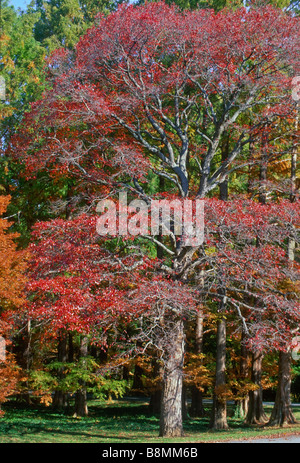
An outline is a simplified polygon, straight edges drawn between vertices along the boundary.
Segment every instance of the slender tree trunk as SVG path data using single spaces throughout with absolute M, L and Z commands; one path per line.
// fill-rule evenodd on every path
M 191 416 L 198 417 L 204 417 L 203 396 L 202 392 L 196 386 L 192 386 L 191 393 L 191 407 L 190 412 Z M 195 347 L 196 354 L 202 354 L 203 338 L 203 311 L 199 310 L 197 314 L 196 320 Z
M 31 319 L 28 319 L 27 324 L 27 332 L 28 340 L 26 348 L 23 355 L 26 360 L 26 368 L 27 378 L 29 377 L 32 361 L 31 337 Z M 28 405 L 32 404 L 31 403 L 31 399 L 29 389 L 28 378 L 26 381 L 27 386 L 27 390 L 25 394 L 23 395 L 22 393 L 22 396 L 25 400 Z
M 174 321 L 172 334 L 169 345 L 164 352 L 164 362 L 163 381 L 161 407 L 160 424 L 160 436 L 167 437 L 179 437 L 183 435 L 182 412 L 182 397 L 183 375 L 184 349 L 184 328 L 183 321 L 178 315 L 178 319 Z
M 266 146 L 267 142 L 267 138 L 265 134 L 263 134 L 262 137 L 262 155 L 260 167 L 259 180 L 259 202 L 266 205 L 267 197 L 266 185 L 267 179 L 268 157 L 268 155 Z
M 248 374 L 248 360 L 249 354 L 244 342 L 245 336 L 245 332 L 243 328 L 242 331 L 241 347 L 240 358 L 240 377 L 243 381 L 247 378 Z M 241 418 L 245 418 L 247 414 L 248 410 L 249 402 L 249 392 L 246 396 L 238 400 L 236 406 L 236 411 L 235 416 Z
M 187 396 L 187 389 L 185 385 L 186 384 L 183 384 L 182 389 L 182 418 L 183 420 L 187 420 L 189 417 L 188 411 Z
M 67 337 L 66 333 L 61 333 L 59 337 L 58 346 L 58 356 L 57 354 L 58 362 L 62 363 L 67 362 Z M 61 410 L 65 409 L 67 406 L 67 394 L 63 391 L 59 389 L 55 391 L 53 400 L 53 404 L 52 404 L 54 409 Z M 64 369 L 63 367 L 59 369 L 58 376 L 58 380 L 62 380 L 64 376 Z
M 87 397 L 86 386 L 84 381 L 81 381 L 81 385 L 80 390 L 76 391 L 75 398 L 75 406 L 74 415 L 72 416 L 79 417 L 83 417 L 88 415 Z M 83 337 L 81 340 L 80 349 L 80 359 L 83 359 L 83 369 L 84 367 L 84 359 L 87 357 L 88 353 L 88 341 L 87 337 Z
M 227 416 L 227 403 L 226 396 L 224 396 L 226 385 L 226 321 L 223 317 L 218 320 L 217 329 L 217 344 L 216 367 L 215 388 L 213 398 L 213 402 L 211 414 L 210 427 L 213 430 L 221 430 L 228 429 Z M 219 195 L 221 200 L 226 201 L 228 200 L 228 179 L 225 179 L 220 185 Z M 226 142 L 222 150 L 222 161 L 226 161 L 228 156 L 229 142 L 229 135 L 227 133 Z M 222 313 L 226 306 L 226 288 L 222 288 L 223 297 L 220 303 L 220 312 Z M 221 284 L 223 285 L 222 279 Z
M 252 365 L 251 378 L 257 389 L 249 391 L 249 406 L 247 415 L 245 420 L 245 424 L 249 425 L 256 424 L 263 424 L 267 422 L 267 417 L 264 411 L 263 404 L 263 392 L 261 384 L 261 379 L 262 361 L 263 357 L 261 352 L 254 352 L 252 356 Z
M 227 416 L 227 410 L 226 395 L 224 398 L 224 391 L 226 384 L 226 322 L 224 318 L 218 319 L 217 331 L 217 349 L 216 366 L 215 389 L 213 399 L 212 411 L 211 415 L 210 428 L 213 430 L 221 430 L 228 429 Z
M 289 351 L 286 352 L 280 351 L 279 356 L 279 363 L 278 384 L 274 406 L 271 415 L 270 419 L 268 423 L 269 426 L 282 426 L 296 423 L 296 420 L 292 412 L 290 392 L 291 388 L 291 355 Z
M 297 101 L 296 108 L 295 130 L 294 132 L 295 134 L 295 142 L 291 157 L 291 188 L 290 201 L 293 202 L 296 200 L 297 180 L 297 154 L 299 147 L 297 138 L 299 121 L 299 104 Z

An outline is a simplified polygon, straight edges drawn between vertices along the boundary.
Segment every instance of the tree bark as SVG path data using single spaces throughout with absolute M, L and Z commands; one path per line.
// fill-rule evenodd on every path
M 217 327 L 217 343 L 216 366 L 215 388 L 213 397 L 213 401 L 210 424 L 210 429 L 215 430 L 221 430 L 228 429 L 227 416 L 227 401 L 224 395 L 226 384 L 226 321 L 223 317 L 218 320 Z M 221 200 L 226 201 L 228 200 L 228 181 L 227 179 L 220 184 L 219 196 Z M 227 133 L 227 141 L 223 150 L 222 151 L 222 162 L 226 161 L 228 156 L 229 142 L 229 136 Z M 219 311 L 222 312 L 226 306 L 226 288 L 222 287 L 221 291 L 223 295 L 220 305 Z
M 184 348 L 184 331 L 183 320 L 178 315 L 178 319 L 174 320 L 173 331 L 169 344 L 164 353 L 163 382 L 161 404 L 160 427 L 160 436 L 165 437 L 179 437 L 183 435 L 182 412 L 182 398 L 183 376 Z
M 291 355 L 289 351 L 286 352 L 280 351 L 279 356 L 279 361 L 278 384 L 274 406 L 271 415 L 270 419 L 268 423 L 269 426 L 282 426 L 296 423 L 296 420 L 292 412 L 290 392 L 291 392 Z
M 156 415 L 160 415 L 159 414 L 161 410 L 161 397 L 162 393 L 161 389 L 158 389 L 151 394 L 150 399 L 149 405 L 148 409 L 150 414 Z
M 299 102 L 297 102 L 296 107 L 295 129 L 294 132 L 295 136 L 294 147 L 291 156 L 291 188 L 290 201 L 293 202 L 296 200 L 297 183 L 297 153 L 299 148 L 297 139 L 299 120 Z
M 218 320 L 217 331 L 217 347 L 216 366 L 215 389 L 213 399 L 212 411 L 211 415 L 210 428 L 213 430 L 221 430 L 228 429 L 227 416 L 227 407 L 226 398 L 222 394 L 226 385 L 226 322 L 224 318 L 222 318 Z
M 85 382 L 81 380 L 81 385 L 80 389 L 77 390 L 75 396 L 75 407 L 74 414 L 73 416 L 77 417 L 81 417 L 88 416 L 87 395 Z M 80 349 L 80 359 L 84 359 L 87 357 L 88 353 L 88 341 L 87 337 L 83 337 L 81 340 Z M 84 366 L 84 361 L 83 363 L 83 368 Z
M 157 380 L 156 382 L 156 386 L 155 390 L 153 390 L 150 397 L 149 408 L 149 413 L 155 415 L 159 415 L 161 410 L 161 406 L 162 386 L 161 379 L 163 376 L 163 372 L 161 363 L 158 359 L 156 355 L 154 355 L 152 359 L 153 369 L 153 375 L 155 380 Z
M 242 331 L 241 347 L 240 358 L 240 378 L 243 380 L 247 378 L 248 372 L 248 358 L 249 354 L 244 342 L 245 336 L 245 332 L 243 328 Z M 244 418 L 247 416 L 249 404 L 249 392 L 246 396 L 238 400 L 237 399 L 235 416 L 240 418 Z
M 62 363 L 67 362 L 67 337 L 66 333 L 61 333 L 59 337 L 58 344 L 58 351 L 57 355 L 58 361 Z M 59 389 L 55 391 L 52 405 L 54 409 L 58 410 L 62 410 L 66 409 L 67 405 L 67 394 Z M 62 380 L 64 376 L 64 369 L 65 368 L 61 367 L 58 373 L 58 380 Z
M 252 366 L 251 377 L 252 381 L 257 387 L 256 389 L 249 392 L 249 406 L 247 415 L 245 420 L 245 424 L 249 425 L 258 424 L 265 424 L 267 421 L 267 417 L 264 411 L 263 404 L 263 392 L 261 384 L 261 379 L 262 361 L 263 357 L 261 352 L 254 352 L 252 356 Z

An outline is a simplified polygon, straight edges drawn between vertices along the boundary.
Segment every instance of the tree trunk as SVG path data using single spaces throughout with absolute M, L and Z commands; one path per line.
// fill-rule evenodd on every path
M 81 385 L 80 389 L 76 391 L 75 398 L 75 406 L 74 417 L 83 417 L 88 415 L 87 397 L 86 386 L 84 381 L 81 381 Z M 88 354 L 88 341 L 87 337 L 83 337 L 81 340 L 80 349 L 80 359 L 83 359 L 83 369 L 85 364 L 84 361 Z
M 216 366 L 215 386 L 213 398 L 213 402 L 211 414 L 210 429 L 215 430 L 221 430 L 228 429 L 227 416 L 227 403 L 226 396 L 224 396 L 226 385 L 226 322 L 223 317 L 217 321 L 217 343 Z M 219 192 L 219 196 L 221 200 L 226 201 L 228 200 L 228 179 L 226 178 L 220 185 Z M 226 142 L 222 149 L 222 161 L 225 162 L 228 156 L 229 142 L 229 135 L 227 133 Z M 226 288 L 222 288 L 223 297 L 220 303 L 220 307 L 219 311 L 222 312 L 226 306 Z
M 262 361 L 263 357 L 261 352 L 254 352 L 252 356 L 252 366 L 251 377 L 252 381 L 257 387 L 256 389 L 249 392 L 249 406 L 247 415 L 245 420 L 245 424 L 249 425 L 256 424 L 263 424 L 267 422 L 267 417 L 264 411 L 263 404 L 263 392 L 261 384 L 261 377 Z
M 240 378 L 244 381 L 247 377 L 248 373 L 248 351 L 246 347 L 244 342 L 245 336 L 245 331 L 243 328 L 242 331 L 241 347 L 240 358 Z M 249 400 L 249 392 L 246 396 L 238 400 L 237 399 L 236 407 L 235 416 L 239 418 L 245 418 L 248 412 Z
M 204 417 L 203 396 L 202 392 L 196 386 L 192 386 L 191 393 L 191 407 L 190 412 L 191 416 L 196 417 Z M 197 354 L 202 354 L 203 338 L 203 311 L 199 310 L 198 314 L 196 319 L 195 350 Z
M 139 396 L 143 395 L 144 387 L 142 377 L 143 373 L 144 375 L 144 371 L 137 363 L 135 366 L 134 373 L 134 377 L 132 387 L 132 393 L 133 391 L 135 395 Z
M 179 318 L 173 322 L 173 336 L 171 336 L 170 342 L 164 353 L 164 360 L 163 381 L 161 407 L 160 424 L 160 436 L 165 437 L 179 437 L 183 435 L 182 414 L 182 398 L 183 376 L 184 348 L 184 332 L 183 319 Z
M 148 409 L 150 414 L 155 415 L 159 415 L 159 414 L 161 410 L 161 398 L 162 392 L 160 389 L 153 392 L 150 397 L 150 400 Z
M 213 430 L 221 430 L 228 429 L 227 416 L 227 409 L 226 396 L 224 396 L 224 391 L 226 384 L 226 322 L 224 318 L 218 319 L 217 331 L 217 347 L 216 366 L 215 389 L 213 398 L 213 402 L 211 415 L 210 428 Z
M 203 393 L 195 386 L 193 386 L 191 390 L 191 401 L 190 416 L 195 417 L 203 417 L 205 416 L 205 412 L 203 404 Z
M 294 146 L 291 157 L 291 188 L 290 201 L 293 202 L 296 200 L 297 183 L 297 153 L 299 148 L 297 139 L 299 120 L 299 114 L 298 112 L 299 108 L 299 104 L 297 101 L 296 107 L 296 111 L 295 128 L 294 133 L 295 135 Z
M 149 408 L 149 413 L 155 415 L 159 415 L 161 410 L 162 383 L 163 371 L 162 364 L 160 360 L 158 360 L 157 355 L 153 354 L 152 359 L 153 377 L 155 381 L 155 390 L 153 390 L 150 397 Z
M 75 406 L 74 417 L 81 417 L 88 416 L 87 396 L 86 389 L 81 389 L 76 392 L 75 397 Z
M 62 363 L 67 362 L 67 337 L 66 333 L 61 333 L 59 337 L 58 346 L 58 356 L 57 354 L 58 362 Z M 55 391 L 52 405 L 54 409 L 59 410 L 64 410 L 67 406 L 67 394 L 63 391 L 59 389 Z M 59 369 L 58 376 L 58 380 L 62 380 L 64 376 L 64 369 L 63 367 Z
M 291 405 L 291 400 L 290 396 L 291 388 L 291 355 L 289 351 L 287 352 L 280 351 L 279 356 L 279 361 L 278 384 L 277 388 L 275 402 L 270 419 L 268 423 L 269 426 L 282 426 L 296 423 L 296 420 L 292 412 Z
M 267 199 L 267 195 L 266 184 L 267 180 L 268 158 L 268 154 L 266 144 L 267 146 L 267 136 L 264 132 L 262 135 L 262 155 L 260 167 L 259 180 L 259 202 L 263 204 L 266 204 Z
M 182 418 L 183 420 L 187 420 L 189 417 L 188 409 L 187 396 L 187 389 L 185 385 L 186 384 L 183 384 L 182 389 Z

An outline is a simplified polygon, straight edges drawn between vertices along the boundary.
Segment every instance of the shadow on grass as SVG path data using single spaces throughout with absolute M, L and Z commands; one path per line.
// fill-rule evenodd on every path
M 6 413 L 0 420 L 0 442 L 6 442 L 10 441 L 25 442 L 33 441 L 38 442 L 44 442 L 48 441 L 55 442 L 79 442 L 83 441 L 98 442 L 130 442 L 137 439 L 146 442 L 147 439 L 158 439 L 159 417 L 150 414 L 146 401 L 137 402 L 117 401 L 111 404 L 92 401 L 89 405 L 89 416 L 84 418 L 74 418 L 69 414 L 57 412 L 50 407 L 39 405 L 28 405 L 11 400 L 3 407 Z M 200 439 L 211 440 L 229 436 L 233 437 L 248 434 L 264 434 L 267 428 L 245 426 L 240 418 L 235 420 L 234 416 L 228 418 L 230 429 L 225 431 L 209 432 L 209 406 L 206 410 L 206 416 L 202 418 L 190 418 L 184 421 L 184 427 L 185 435 L 193 439 Z M 293 411 L 300 417 L 300 407 L 294 407 Z M 270 412 L 272 407 L 267 407 L 265 411 Z

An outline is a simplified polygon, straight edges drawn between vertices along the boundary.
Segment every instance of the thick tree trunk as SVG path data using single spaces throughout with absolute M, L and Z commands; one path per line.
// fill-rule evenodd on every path
M 198 417 L 204 417 L 203 396 L 202 391 L 200 391 L 195 385 L 191 389 L 191 405 L 190 412 L 191 416 Z M 202 354 L 203 338 L 203 322 L 204 318 L 202 309 L 198 311 L 196 321 L 195 346 L 195 350 L 197 354 Z
M 252 356 L 252 367 L 251 376 L 252 382 L 256 385 L 257 389 L 249 391 L 249 406 L 247 415 L 245 420 L 245 424 L 249 425 L 258 424 L 263 424 L 267 422 L 267 417 L 264 411 L 263 404 L 263 392 L 261 384 L 261 377 L 262 361 L 263 357 L 261 352 L 254 352 Z
M 213 430 L 221 430 L 228 429 L 227 416 L 227 408 L 226 397 L 223 395 L 226 384 L 226 322 L 224 318 L 222 318 L 218 321 L 217 332 L 217 345 L 216 368 L 215 389 L 213 398 L 213 402 L 211 415 L 210 428 Z
M 296 420 L 292 412 L 291 403 L 291 399 L 290 395 L 291 391 L 291 356 L 290 352 L 284 352 L 280 351 L 279 356 L 279 362 L 278 383 L 276 395 L 275 402 L 270 419 L 268 423 L 269 426 L 282 426 L 296 423 Z
M 183 435 L 182 412 L 182 398 L 183 376 L 184 348 L 184 328 L 182 319 L 178 318 L 173 325 L 173 332 L 169 344 L 164 353 L 164 362 L 163 381 L 161 407 L 160 424 L 160 436 L 167 437 L 179 437 Z
M 87 396 L 86 390 L 82 388 L 82 390 L 77 391 L 75 395 L 75 406 L 74 417 L 81 417 L 88 416 Z

